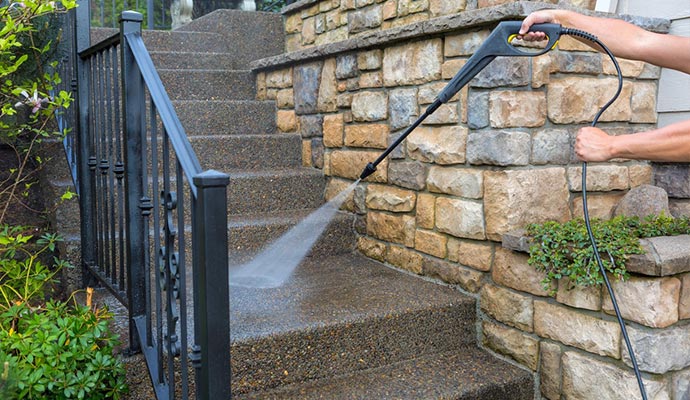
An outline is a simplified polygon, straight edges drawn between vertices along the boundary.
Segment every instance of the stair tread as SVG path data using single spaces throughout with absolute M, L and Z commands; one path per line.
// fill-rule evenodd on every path
M 441 399 L 472 400 L 477 399 L 510 400 L 533 399 L 533 386 L 531 374 L 496 358 L 481 350 L 473 347 L 467 347 L 454 351 L 424 356 L 373 369 L 359 371 L 330 378 L 326 378 L 288 385 L 277 389 L 237 396 L 238 399 L 298 399 L 302 400 L 323 399 L 379 399 Z
M 474 300 L 451 288 L 424 281 L 392 269 L 356 253 L 332 256 L 307 257 L 284 285 L 276 289 L 254 289 L 231 286 L 231 337 L 234 342 L 270 335 L 315 329 L 330 325 L 347 325 L 357 321 L 380 318 L 392 318 L 403 313 L 412 313 L 427 309 L 453 307 L 461 304 L 474 306 Z

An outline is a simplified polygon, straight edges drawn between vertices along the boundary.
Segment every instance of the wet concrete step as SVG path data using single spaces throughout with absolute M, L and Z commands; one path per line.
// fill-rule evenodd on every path
M 285 385 L 372 369 L 440 353 L 457 352 L 475 344 L 475 301 L 451 288 L 424 281 L 392 269 L 354 253 L 336 256 L 321 253 L 305 259 L 286 283 L 278 289 L 253 289 L 231 286 L 231 355 L 234 394 L 249 393 Z M 332 393 L 323 393 L 327 399 Z
M 280 211 L 313 209 L 322 205 L 325 187 L 325 178 L 320 170 L 305 168 L 297 169 L 271 170 L 237 171 L 226 171 L 230 176 L 230 183 L 228 187 L 228 211 L 229 215 L 265 213 Z
M 171 100 L 251 100 L 255 98 L 256 92 L 254 78 L 250 70 L 191 70 L 159 69 L 158 72 L 162 82 Z
M 229 251 L 232 265 L 239 265 L 249 260 L 268 244 L 273 242 L 307 217 L 313 210 L 301 210 L 297 211 L 275 212 L 269 214 L 241 215 L 230 216 L 228 222 Z M 354 228 L 355 219 L 353 215 L 345 212 L 338 212 L 329 224 L 309 254 L 318 254 L 337 255 L 354 251 L 356 236 Z
M 247 100 L 233 101 L 206 101 L 194 100 L 190 101 L 178 100 L 173 102 L 174 107 L 186 131 L 190 135 L 259 134 L 270 134 L 276 132 L 275 113 L 275 103 L 271 102 Z
M 235 169 L 280 169 L 301 167 L 301 136 L 297 134 L 285 134 L 277 135 L 231 135 L 191 136 L 189 139 L 196 153 L 203 156 L 201 162 L 204 169 L 213 169 L 221 171 L 229 171 Z
M 225 9 L 221 9 L 208 14 L 201 18 L 192 21 L 188 24 L 175 30 L 174 32 L 192 32 L 196 31 L 205 32 L 217 32 L 225 38 L 226 45 L 240 63 L 247 65 L 251 61 L 283 53 L 285 48 L 284 44 L 285 38 L 282 15 L 278 13 L 262 12 L 253 12 Z
M 176 51 L 172 52 L 150 51 L 151 57 L 157 69 L 177 69 L 181 70 L 190 69 L 216 69 L 239 70 L 246 69 L 246 65 L 238 61 L 234 55 L 230 53 L 206 52 L 188 52 Z
M 231 52 L 231 44 L 227 43 L 225 36 L 214 32 L 169 31 L 157 30 L 143 30 L 142 35 L 146 46 L 149 51 L 178 52 Z M 91 45 L 95 44 L 118 33 L 120 29 L 108 28 L 91 28 Z
M 257 399 L 268 400 L 310 400 L 323 399 L 336 400 L 375 399 L 379 400 L 394 399 L 425 399 L 466 400 L 488 399 L 495 400 L 533 400 L 533 381 L 531 374 L 506 363 L 474 347 L 466 347 L 455 350 L 416 358 L 373 369 L 291 385 L 273 390 L 234 397 L 243 400 Z

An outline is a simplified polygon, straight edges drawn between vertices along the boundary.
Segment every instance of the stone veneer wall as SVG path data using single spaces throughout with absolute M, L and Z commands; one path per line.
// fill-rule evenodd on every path
M 582 215 L 580 167 L 572 152 L 574 135 L 579 127 L 589 123 L 598 109 L 616 89 L 615 71 L 608 60 L 571 38 L 564 37 L 557 50 L 537 58 L 497 58 L 462 91 L 427 120 L 364 182 L 360 183 L 343 207 L 358 215 L 359 248 L 365 255 L 403 270 L 444 281 L 477 298 L 480 305 L 480 339 L 487 347 L 533 371 L 544 398 L 636 398 L 636 384 L 626 361 L 626 351 L 604 295 L 598 290 L 561 291 L 550 297 L 540 286 L 541 277 L 527 262 L 523 249 L 504 247 L 503 241 L 528 223 L 555 220 L 564 221 Z M 252 63 L 257 76 L 257 98 L 276 101 L 278 130 L 303 136 L 303 165 L 321 169 L 328 180 L 326 198 L 330 199 L 357 179 L 367 161 L 372 161 L 423 111 L 501 19 L 523 19 L 531 10 L 554 5 L 530 2 L 515 2 L 483 8 L 485 2 L 414 0 L 302 1 L 284 9 L 289 53 Z M 639 319 L 636 311 L 627 313 L 637 346 L 645 349 L 643 364 L 651 398 L 681 399 L 690 386 L 690 335 L 686 335 L 690 300 L 690 280 L 682 268 L 653 277 L 635 276 L 630 282 L 615 285 L 626 311 L 635 303 L 644 311 Z M 617 134 L 652 128 L 656 122 L 655 102 L 659 69 L 644 63 L 620 60 L 626 78 L 621 97 L 602 117 L 600 125 Z M 647 163 L 619 160 L 588 166 L 589 215 L 607 218 L 626 190 L 652 181 L 652 169 Z M 667 21 L 627 17 L 644 28 L 663 31 L 669 27 Z M 681 354 L 664 362 L 667 348 Z M 374 22 L 361 23 L 370 13 Z

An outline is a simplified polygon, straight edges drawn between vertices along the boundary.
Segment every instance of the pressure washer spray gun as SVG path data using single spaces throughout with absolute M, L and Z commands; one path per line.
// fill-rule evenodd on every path
M 536 49 L 529 48 L 521 49 L 512 43 L 518 36 L 522 21 L 504 21 L 499 23 L 482 45 L 437 96 L 435 100 L 415 122 L 373 162 L 368 163 L 360 175 L 360 180 L 364 179 L 375 172 L 378 165 L 422 122 L 442 105 L 447 102 L 458 92 L 474 77 L 498 56 L 525 56 L 532 57 L 542 55 L 555 48 L 561 35 L 570 35 L 583 38 L 597 44 L 611 59 L 616 69 L 618 77 L 618 89 L 612 98 L 604 105 L 600 109 L 594 118 L 591 126 L 595 126 L 599 118 L 608 107 L 618 98 L 622 88 L 622 74 L 617 60 L 608 48 L 595 36 L 586 32 L 575 29 L 565 28 L 558 24 L 535 24 L 530 27 L 530 32 L 544 32 L 548 41 L 545 47 Z M 599 254 L 591 228 L 588 211 L 586 186 L 587 162 L 582 162 L 582 189 L 584 218 L 593 252 L 609 294 L 622 332 L 638 383 L 642 399 L 647 400 L 647 396 L 636 359 L 615 297 Z

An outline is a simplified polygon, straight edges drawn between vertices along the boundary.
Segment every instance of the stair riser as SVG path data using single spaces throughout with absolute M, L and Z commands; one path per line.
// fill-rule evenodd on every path
M 467 303 L 461 306 L 449 306 L 445 308 L 392 316 L 364 322 L 324 328 L 263 339 L 234 343 L 231 349 L 231 358 L 233 378 L 233 392 L 240 394 L 298 382 L 382 366 L 395 362 L 414 358 L 421 354 L 429 354 L 457 349 L 474 343 L 474 307 Z M 331 296 L 321 295 L 322 299 L 333 298 L 334 312 L 337 312 L 338 287 L 333 287 Z
M 323 197 L 325 186 L 325 181 L 323 177 L 315 174 L 299 174 L 295 175 L 281 175 L 232 178 L 228 190 L 228 206 L 229 214 L 247 214 L 266 213 L 278 211 L 299 210 L 317 208 L 323 203 Z
M 299 135 L 244 135 L 240 136 L 216 136 L 200 138 L 189 138 L 196 153 L 203 156 L 202 165 L 204 169 L 213 169 L 221 171 L 229 171 L 235 169 L 245 170 L 256 169 L 269 169 L 296 168 L 301 166 L 301 139 Z
M 153 30 L 143 30 L 142 35 L 146 46 L 149 51 L 154 50 L 160 52 L 231 52 L 225 37 L 216 33 L 200 32 L 165 31 Z M 107 28 L 93 28 L 91 31 L 91 44 L 93 45 L 119 32 L 119 29 Z
M 159 74 L 168 94 L 172 100 L 251 100 L 255 98 L 255 87 L 253 75 L 248 71 L 227 71 L 179 70 L 159 70 Z
M 157 52 L 150 52 L 153 62 L 157 69 L 178 69 L 182 70 L 189 69 L 221 69 L 234 70 L 247 69 L 246 65 L 238 62 L 232 54 L 226 53 L 184 53 L 179 51 L 173 52 Z
M 275 104 L 271 102 L 257 102 L 253 101 L 241 102 L 220 102 L 211 104 L 199 101 L 176 101 L 173 105 L 186 131 L 191 135 L 217 135 L 250 134 L 269 134 L 274 133 L 276 128 L 275 119 Z

